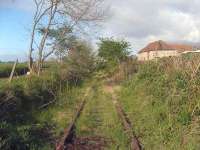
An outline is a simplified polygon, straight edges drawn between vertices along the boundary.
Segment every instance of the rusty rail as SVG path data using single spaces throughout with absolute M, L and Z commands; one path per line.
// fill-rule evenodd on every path
M 71 123 L 69 125 L 64 131 L 64 134 L 59 143 L 56 144 L 56 150 L 64 150 L 66 149 L 66 145 L 71 142 L 72 142 L 75 132 L 75 124 L 78 119 L 80 116 L 82 111 L 83 111 L 86 101 L 86 97 L 89 91 L 89 89 L 88 89 L 84 96 L 84 97 L 79 107 L 78 108 L 77 112 L 75 113 L 74 118 L 73 118 Z
M 113 95 L 112 94 L 113 104 L 115 105 L 118 115 L 122 122 L 122 124 L 124 128 L 124 129 L 128 135 L 130 140 L 130 144 L 131 150 L 142 150 L 142 147 L 139 140 L 138 139 L 135 135 L 135 133 L 133 132 L 131 123 L 129 119 L 126 114 L 122 108 L 122 107 L 119 102 L 118 102 L 116 97 Z

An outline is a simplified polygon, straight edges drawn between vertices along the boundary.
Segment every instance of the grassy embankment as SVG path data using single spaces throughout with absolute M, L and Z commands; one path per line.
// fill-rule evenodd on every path
M 18 78 L 13 79 L 12 83 L 8 84 L 7 79 L 2 79 L 0 90 L 0 149 L 8 150 L 12 149 L 21 150 L 32 150 L 38 149 L 42 150 L 49 149 L 55 149 L 55 142 L 56 138 L 62 135 L 63 130 L 68 124 L 71 120 L 71 117 L 76 109 L 75 108 L 81 99 L 81 96 L 84 91 L 84 85 L 73 86 L 73 84 L 70 85 L 68 81 L 62 81 L 58 73 L 59 71 L 49 69 L 49 70 L 40 77 L 34 76 L 25 76 Z
M 142 143 L 145 149 L 157 149 L 170 150 L 176 149 L 195 150 L 200 149 L 200 103 L 200 73 L 199 71 L 194 74 L 194 70 L 195 70 L 199 61 L 199 57 L 194 57 L 190 58 L 186 57 L 163 59 L 162 60 L 149 62 L 139 65 L 138 72 L 133 75 L 132 78 L 124 82 L 118 96 L 124 108 L 133 124 L 133 128 L 137 136 L 139 136 Z

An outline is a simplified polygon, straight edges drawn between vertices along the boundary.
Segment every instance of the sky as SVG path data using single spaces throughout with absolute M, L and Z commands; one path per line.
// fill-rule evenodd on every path
M 173 42 L 187 42 L 198 43 L 200 38 L 200 13 L 199 8 L 200 4 L 200 0 L 107 0 L 110 5 L 109 16 L 105 21 L 102 26 L 102 28 L 99 32 L 99 36 L 109 37 L 122 38 L 128 40 L 132 45 L 132 49 L 135 53 L 138 51 L 150 42 L 157 40 L 161 40 Z M 28 47 L 30 36 L 30 32 L 32 20 L 32 16 L 34 8 L 30 0 L 0 0 L 0 60 L 14 60 L 17 58 L 24 60 L 26 59 Z
M 22 61 L 26 59 L 29 40 L 30 31 L 32 19 L 32 9 L 29 4 L 31 3 L 23 3 L 26 1 L 30 1 L 28 0 L 0 0 L 0 61 L 12 61 L 17 59 L 17 58 Z

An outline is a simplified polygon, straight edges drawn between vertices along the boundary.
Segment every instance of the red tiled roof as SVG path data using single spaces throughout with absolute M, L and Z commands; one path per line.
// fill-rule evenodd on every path
M 180 52 L 188 51 L 192 51 L 193 50 L 193 46 L 189 45 L 179 44 L 171 44 L 172 47 Z
M 152 51 L 163 50 L 176 50 L 180 52 L 189 51 L 193 50 L 193 47 L 191 45 L 177 44 L 170 44 L 160 40 L 158 41 L 156 41 L 149 44 L 144 48 L 143 49 L 139 51 L 139 53 Z

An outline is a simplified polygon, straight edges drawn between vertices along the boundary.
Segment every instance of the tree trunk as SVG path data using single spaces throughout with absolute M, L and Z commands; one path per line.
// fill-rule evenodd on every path
M 44 47 L 46 42 L 49 31 L 52 21 L 54 18 L 57 8 L 57 3 L 55 4 L 54 5 L 52 1 L 52 6 L 50 15 L 48 25 L 42 38 L 39 48 L 39 54 L 37 64 L 37 73 L 39 77 L 41 70 L 42 66 L 43 52 Z
M 33 60 L 32 55 L 33 49 L 33 45 L 35 33 L 35 31 L 37 23 L 35 22 L 33 26 L 32 32 L 31 35 L 31 40 L 29 49 L 28 62 L 28 67 L 30 72 L 34 71 L 33 70 Z

